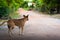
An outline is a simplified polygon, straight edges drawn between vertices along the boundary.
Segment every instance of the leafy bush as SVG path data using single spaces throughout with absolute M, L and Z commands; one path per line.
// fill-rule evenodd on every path
M 54 8 L 55 10 L 55 7 L 58 14 L 60 9 L 60 4 L 59 0 L 35 0 L 33 1 L 36 5 L 36 9 L 40 11 L 44 12 L 44 11 L 49 13 L 50 11 L 51 13 L 51 7 L 53 9 Z M 53 10 L 52 12 L 54 12 Z
M 8 16 L 10 11 L 9 8 L 5 7 L 0 7 L 0 18 L 3 17 Z
M 0 0 L 0 18 L 4 16 L 4 17 L 7 16 L 8 17 L 11 13 L 14 14 L 14 15 L 11 16 L 17 15 L 13 13 L 15 13 L 16 12 L 18 8 L 22 6 L 23 2 L 23 0 Z
M 16 12 L 12 13 L 10 13 L 9 16 L 13 19 L 19 18 L 21 16 Z

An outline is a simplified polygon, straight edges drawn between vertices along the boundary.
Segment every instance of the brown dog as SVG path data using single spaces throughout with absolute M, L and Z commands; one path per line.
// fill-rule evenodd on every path
M 2 24 L 0 24 L 1 26 L 2 25 L 6 22 L 7 22 L 8 29 L 9 35 L 13 32 L 11 32 L 17 25 L 19 29 L 19 33 L 20 35 L 20 30 L 21 28 L 21 33 L 23 33 L 24 25 L 27 20 L 28 22 L 28 14 L 27 16 L 23 15 L 25 17 L 21 19 L 11 19 L 7 21 L 4 21 Z

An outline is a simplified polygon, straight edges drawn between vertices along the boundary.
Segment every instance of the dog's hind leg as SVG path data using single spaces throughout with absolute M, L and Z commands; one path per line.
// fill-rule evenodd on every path
M 15 28 L 8 25 L 8 32 L 10 37 L 13 35 L 12 30 Z

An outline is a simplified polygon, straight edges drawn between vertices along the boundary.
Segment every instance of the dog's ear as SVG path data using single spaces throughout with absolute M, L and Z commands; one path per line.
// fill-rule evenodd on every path
M 25 15 L 22 16 L 25 17 Z

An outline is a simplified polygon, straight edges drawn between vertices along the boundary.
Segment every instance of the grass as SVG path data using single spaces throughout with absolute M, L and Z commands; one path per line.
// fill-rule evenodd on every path
M 46 15 L 51 17 L 54 18 L 60 19 L 60 14 L 48 14 L 45 12 L 40 12 L 40 14 Z
M 26 10 L 29 10 L 28 6 L 27 8 L 23 8 Z
M 9 16 L 13 19 L 16 19 L 20 17 L 20 16 L 16 11 L 15 13 L 11 13 Z M 7 20 L 0 19 L 0 23 L 6 21 L 7 21 Z
M 20 17 L 20 15 L 16 12 L 14 13 L 12 13 L 10 14 L 11 18 L 15 19 Z
M 60 19 L 60 14 L 53 14 L 55 15 L 51 15 L 51 17 Z

